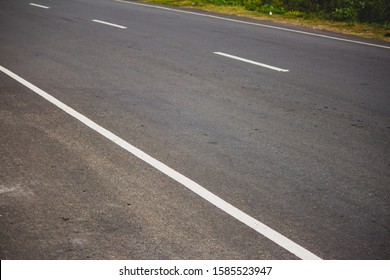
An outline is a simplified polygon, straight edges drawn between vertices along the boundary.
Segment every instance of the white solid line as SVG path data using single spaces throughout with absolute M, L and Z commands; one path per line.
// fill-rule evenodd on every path
M 245 24 L 250 25 L 263 27 L 290 32 L 302 34 L 319 37 L 329 39 L 347 42 L 352 43 L 369 46 L 381 48 L 390 49 L 390 46 L 369 43 L 353 40 L 336 37 L 319 34 L 308 32 L 291 29 L 274 26 L 263 24 L 245 21 L 241 20 L 237 20 L 223 17 L 200 13 L 181 10 L 165 7 L 145 4 L 120 0 L 114 0 L 112 1 L 119 2 L 134 5 L 143 6 L 151 8 L 159 9 L 176 12 L 212 18 L 227 21 Z
M 320 258 L 294 242 L 252 217 L 225 201 L 198 184 L 142 151 L 91 120 L 42 90 L 4 67 L 0 66 L 0 71 L 17 81 L 70 115 L 132 154 L 155 168 L 189 189 L 220 209 L 274 242 L 293 254 L 302 259 L 320 260 Z
M 50 9 L 50 7 L 37 4 L 33 3 L 29 3 L 29 5 L 37 7 L 46 9 Z
M 94 22 L 103 24 L 111 26 L 122 29 L 127 29 L 127 27 L 111 23 L 99 20 L 93 19 L 92 21 Z
M 281 72 L 289 72 L 289 70 L 285 69 L 283 69 L 269 65 L 261 63 L 243 58 L 228 54 L 220 52 L 214 52 L 214 54 L 215 54 L 227 57 L 233 59 L 248 63 L 252 64 L 266 68 Z

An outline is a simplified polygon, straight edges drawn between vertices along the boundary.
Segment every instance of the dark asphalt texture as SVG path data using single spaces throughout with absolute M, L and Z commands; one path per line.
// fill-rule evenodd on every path
M 105 0 L 37 1 L 33 3 L 50 6 L 49 10 L 30 6 L 28 1 L 0 1 L 0 65 L 12 71 L 119 136 L 320 257 L 326 259 L 390 259 L 390 50 L 301 34 Z M 297 259 L 294 255 L 254 231 L 88 128 L 0 71 L 0 259 Z M 290 70 L 282 73 L 215 55 L 218 51 Z M 390 46 L 386 43 L 322 32 L 323 34 Z M 92 18 L 125 26 L 125 30 L 95 23 Z

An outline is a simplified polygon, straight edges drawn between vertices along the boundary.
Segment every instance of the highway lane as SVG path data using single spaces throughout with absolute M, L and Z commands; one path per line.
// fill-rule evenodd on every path
M 65 114 L 29 92 L 9 79 L 2 79 L 2 123 L 1 146 L 2 156 L 1 251 L 2 259 L 200 259 L 294 258 L 282 249 L 216 209 L 195 195 L 185 190 L 176 183 L 148 166 L 123 153 L 123 150 L 93 133 L 85 133 L 85 127 Z
M 389 258 L 389 175 L 388 171 L 389 145 L 389 50 L 196 16 L 108 1 L 39 1 L 43 5 L 51 6 L 49 10 L 29 6 L 27 1 L 1 3 L 0 63 L 148 153 L 192 179 L 227 201 L 323 258 Z M 94 160 L 87 166 L 96 172 L 76 174 L 63 167 L 63 181 L 70 184 L 68 195 L 69 205 L 83 204 L 76 191 L 85 184 L 90 191 L 98 185 L 101 194 L 90 200 L 90 210 L 94 214 L 95 205 L 113 205 L 103 194 L 117 191 L 121 195 L 111 198 L 116 202 L 128 194 L 130 182 L 135 181 L 143 187 L 132 187 L 133 194 L 144 197 L 143 192 L 152 188 L 158 198 L 170 194 L 169 202 L 157 209 L 155 200 L 139 204 L 128 213 L 122 209 L 111 213 L 112 224 L 117 224 L 121 217 L 131 220 L 135 211 L 142 226 L 146 221 L 145 233 L 130 237 L 121 231 L 113 233 L 101 226 L 101 222 L 75 223 L 72 227 L 81 227 L 82 238 L 58 242 L 64 247 L 74 246 L 74 240 L 92 240 L 87 247 L 97 258 L 109 258 L 109 251 L 116 258 L 295 258 L 291 254 L 223 214 L 162 175 L 139 175 L 127 167 L 143 164 L 119 151 L 111 160 L 124 172 L 110 175 L 110 166 L 101 167 L 95 163 L 102 155 L 94 148 Z M 82 158 L 90 156 L 82 147 L 94 147 L 95 142 L 104 141 L 86 129 L 67 119 L 68 126 L 79 126 L 62 133 L 75 137 L 63 141 L 51 148 L 54 154 L 68 147 L 59 161 L 46 156 L 41 161 L 62 162 L 66 166 L 83 162 Z M 40 242 L 30 242 L 24 251 L 7 257 L 65 258 L 84 257 L 79 248 L 66 253 L 41 245 L 55 236 L 64 237 L 66 232 L 56 227 L 58 220 L 52 217 Z M 215 55 L 216 50 L 291 70 L 287 73 L 279 73 Z M 28 110 L 53 110 L 50 105 L 36 97 L 38 105 L 28 106 Z M 9 92 L 29 92 L 1 76 Z M 140 244 L 136 251 L 117 248 L 123 240 Z M 17 133 L 4 129 L 2 143 L 13 142 Z M 126 30 L 98 24 L 93 18 L 125 26 Z M 17 115 L 19 111 L 2 100 L 3 109 Z M 38 207 L 39 219 L 48 218 L 45 207 Z M 17 148 L 5 144 L 8 160 Z M 3 174 L 12 173 L 12 165 L 2 164 Z M 43 248 L 38 255 L 30 255 L 33 248 Z M 48 183 L 53 179 L 42 170 L 42 176 Z M 105 142 L 106 156 L 114 147 Z M 170 192 L 160 186 L 172 186 L 176 191 Z M 172 221 L 150 225 L 162 218 Z M 77 137 L 92 137 L 86 144 Z M 32 167 L 25 173 L 30 175 L 38 171 Z M 11 181 L 23 181 L 17 173 Z M 28 225 L 42 235 L 33 222 Z M 6 252 L 12 252 L 13 243 L 3 242 L 10 244 Z M 57 111 L 60 124 L 65 117 Z M 29 133 L 21 137 L 28 144 Z M 189 219 L 183 213 L 197 213 Z M 190 237 L 195 228 L 202 232 Z M 35 156 L 26 156 L 25 161 L 32 161 Z M 61 203 L 55 199 L 50 209 Z M 105 234 L 121 242 L 109 241 Z M 175 249 L 170 244 L 180 241 Z

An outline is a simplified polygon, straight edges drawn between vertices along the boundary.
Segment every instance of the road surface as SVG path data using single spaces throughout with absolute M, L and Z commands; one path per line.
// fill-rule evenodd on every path
M 0 259 L 351 259 L 390 259 L 390 44 L 383 42 L 223 15 L 108 0 L 51 0 L 17 1 L 3 0 L 0 4 Z

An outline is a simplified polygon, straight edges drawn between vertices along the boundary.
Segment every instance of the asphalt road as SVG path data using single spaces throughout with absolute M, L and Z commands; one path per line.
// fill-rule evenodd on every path
M 0 4 L 0 65 L 36 86 L 127 142 L 195 182 L 215 195 L 314 255 L 324 259 L 390 259 L 390 45 L 382 42 L 239 18 L 205 13 L 200 15 L 108 0 L 36 0 L 34 6 L 28 1 L 2 0 Z M 0 77 L 0 259 L 296 259 L 301 257 L 265 236 L 122 148 L 43 98 L 2 71 Z M 218 52 L 287 70 L 282 72 L 216 54 Z

